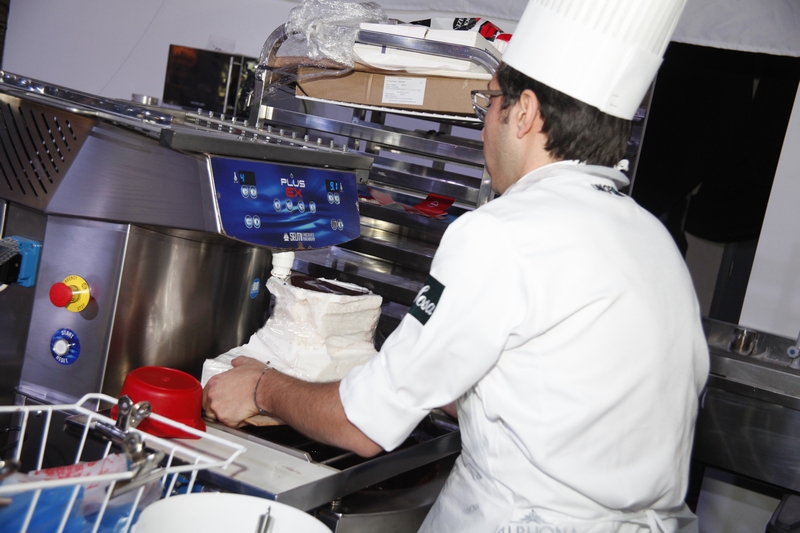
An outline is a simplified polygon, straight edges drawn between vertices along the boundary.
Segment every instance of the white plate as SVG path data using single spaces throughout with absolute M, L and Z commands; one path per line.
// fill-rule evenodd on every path
M 155 502 L 144 509 L 137 522 L 132 528 L 132 533 L 159 533 L 163 532 L 200 533 L 257 533 L 261 517 L 270 507 L 270 524 L 269 533 L 330 533 L 330 529 L 317 519 L 302 511 L 291 506 L 262 498 L 237 494 L 223 493 L 195 493 L 175 496 Z

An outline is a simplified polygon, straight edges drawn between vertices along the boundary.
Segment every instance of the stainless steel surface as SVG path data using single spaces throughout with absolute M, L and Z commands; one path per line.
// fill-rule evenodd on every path
M 53 216 L 48 218 L 37 284 L 35 288 L 35 303 L 28 335 L 20 383 L 20 390 L 37 398 L 54 403 L 68 403 L 88 392 L 101 391 L 121 272 L 130 226 Z M 91 304 L 80 314 L 57 308 L 49 303 L 49 289 L 52 284 L 78 272 L 95 288 Z M 50 351 L 50 342 L 53 335 L 64 327 L 76 332 L 81 343 L 81 355 L 75 363 L 68 365 L 57 364 Z
M 376 156 L 374 160 L 373 170 L 370 174 L 370 185 L 382 184 L 401 189 L 407 189 L 437 194 L 453 198 L 458 202 L 474 205 L 478 202 L 480 179 L 452 172 L 447 172 L 434 168 L 389 158 Z
M 157 97 L 141 94 L 133 93 L 131 99 L 133 102 L 145 105 L 146 106 L 153 106 L 158 105 L 159 101 Z
M 481 183 L 479 189 L 478 199 L 476 201 L 476 207 L 483 205 L 494 198 L 495 194 L 491 187 L 491 178 L 484 166 L 483 173 L 481 179 Z
M 424 272 L 429 272 L 437 246 L 428 244 L 424 242 L 408 238 L 401 234 L 384 230 L 378 227 L 369 227 L 362 220 L 361 237 L 355 240 L 340 245 L 340 247 L 367 255 L 381 258 L 412 269 Z
M 264 515 L 260 519 L 259 533 L 266 533 L 269 531 L 271 506 L 268 506 L 266 511 Z
M 268 250 L 227 240 L 209 241 L 205 235 L 173 236 L 166 231 L 127 225 L 51 216 L 48 220 L 34 307 L 20 383 L 20 391 L 44 400 L 69 401 L 93 390 L 117 396 L 128 371 L 141 366 L 158 365 L 181 369 L 199 378 L 203 361 L 244 343 L 266 319 L 269 297 L 263 288 L 255 299 L 249 296 L 254 279 L 266 280 L 272 258 Z M 79 314 L 49 304 L 48 293 L 51 284 L 79 272 L 92 286 L 93 298 L 88 307 Z M 72 365 L 58 365 L 50 352 L 50 338 L 61 328 L 72 329 L 80 340 L 82 353 Z
M 708 465 L 726 470 L 795 491 L 800 490 L 800 452 L 797 445 L 800 434 L 800 412 L 769 401 L 760 400 L 718 388 L 709 385 L 704 395 L 698 420 L 693 453 L 693 459 Z
M 461 59 L 483 66 L 488 72 L 493 73 L 500 65 L 500 54 L 494 55 L 484 50 L 472 47 L 365 30 L 360 30 L 354 40 L 359 43 L 368 44 Z M 279 49 L 288 38 L 284 24 L 274 30 L 267 39 L 262 50 L 256 70 L 255 86 L 253 96 L 255 105 L 251 105 L 250 121 L 255 125 L 259 119 L 265 118 L 266 108 L 257 104 L 268 99 L 278 86 L 294 81 L 296 77 L 290 72 L 275 67 Z M 350 70 L 344 65 L 339 65 L 341 74 Z M 321 66 L 321 64 L 308 61 L 310 65 Z
M 341 135 L 390 148 L 427 156 L 443 161 L 459 162 L 479 166 L 483 165 L 482 148 L 456 143 L 452 137 L 444 142 L 431 135 L 417 133 L 355 119 L 351 123 L 328 118 L 304 114 L 270 107 L 266 112 L 266 120 L 278 124 L 284 124 L 337 135 Z
M 0 70 L 0 84 L 4 86 L 4 91 L 15 94 L 30 100 L 46 102 L 47 107 L 56 107 L 62 110 L 91 116 L 142 128 L 148 125 L 159 126 L 166 126 L 172 123 L 173 116 L 163 110 L 137 105 L 130 101 L 117 100 L 86 93 L 72 89 L 58 86 Z
M 161 144 L 177 150 L 195 152 L 208 152 L 223 153 L 230 156 L 264 160 L 281 163 L 298 164 L 355 171 L 361 182 L 365 182 L 372 164 L 372 158 L 358 153 L 350 153 L 345 149 L 340 152 L 317 148 L 308 150 L 312 143 L 297 139 L 283 139 L 279 136 L 262 133 L 258 138 L 250 137 L 251 142 L 244 142 L 244 137 L 240 138 L 241 128 L 236 128 L 233 133 L 209 130 L 199 130 L 185 126 L 177 125 L 172 128 L 161 130 Z M 269 141 L 274 141 L 281 144 L 274 144 Z
M 91 128 L 92 120 L 83 117 L 58 111 L 54 113 L 51 108 L 4 94 L 0 94 L 0 141 L 3 146 L 0 186 L 2 197 L 12 202 L 43 210 L 77 155 L 86 139 Z
M 456 456 L 451 456 L 357 492 L 335 501 L 336 505 L 319 508 L 314 514 L 335 533 L 371 533 L 376 531 L 391 533 L 412 533 L 417 531 L 439 494 L 452 468 Z
M 448 457 L 454 459 L 461 449 L 460 432 L 434 424 L 433 420 L 437 415 L 433 414 L 424 420 L 401 447 L 390 453 L 381 454 L 372 458 L 361 458 L 349 452 L 336 461 L 329 461 L 324 464 L 312 462 L 305 467 L 313 466 L 323 474 L 312 482 L 299 483 L 277 490 L 266 481 L 262 483 L 257 479 L 245 479 L 245 475 L 237 475 L 236 470 L 232 472 L 215 471 L 203 474 L 209 483 L 225 490 L 266 497 L 307 511 L 403 473 Z M 212 422 L 209 426 L 249 445 L 247 454 L 258 454 L 261 448 L 280 451 L 274 444 L 239 430 L 225 427 Z M 303 463 L 307 460 L 296 454 L 286 454 Z M 236 468 L 241 472 L 248 470 L 244 464 Z
M 786 352 L 788 347 L 794 345 L 794 340 L 754 330 L 748 330 L 752 339 L 752 349 L 749 356 L 740 355 L 730 351 L 731 343 L 735 344 L 740 330 L 744 329 L 739 326 L 704 318 L 704 327 L 711 355 L 712 365 L 712 374 L 722 370 L 715 368 L 715 364 L 722 365 L 726 368 L 747 368 L 749 371 L 738 371 L 735 375 L 736 379 L 743 380 L 755 386 L 770 388 L 776 390 L 800 390 L 797 386 L 784 381 L 779 385 L 771 382 L 771 378 L 765 376 L 784 375 L 798 375 L 797 370 L 792 367 L 793 359 L 788 356 Z
M 5 127 L 0 129 L 0 198 L 50 214 L 127 223 L 152 225 L 220 234 L 224 233 L 219 216 L 213 178 L 207 153 L 353 171 L 365 181 L 373 159 L 363 154 L 338 152 L 327 147 L 290 146 L 275 135 L 244 138 L 249 131 L 244 125 L 222 129 L 212 116 L 207 119 L 213 123 L 186 124 L 187 113 L 161 111 L 157 113 L 133 106 L 53 86 L 3 73 L 0 77 L 0 100 L 3 104 L 0 119 Z
M 178 237 L 157 229 L 140 228 L 133 226 L 120 284 L 127 289 L 120 292 L 109 350 L 108 366 L 102 392 L 117 394 L 128 371 L 139 366 L 156 364 L 181 369 L 199 378 L 203 361 L 244 343 L 265 322 L 270 296 L 262 286 L 256 298 L 249 294 L 254 279 L 267 280 L 272 257 L 268 250 L 227 240 L 209 241 L 202 236 Z
M 332 139 L 325 137 L 311 137 L 307 135 L 299 136 L 296 131 L 286 130 L 269 126 L 263 129 L 249 126 L 247 120 L 240 120 L 235 117 L 227 118 L 223 115 L 214 116 L 214 113 L 186 112 L 176 116 L 176 123 L 170 128 L 178 131 L 182 129 L 190 129 L 199 134 L 213 135 L 215 139 L 224 141 L 233 138 L 239 141 L 248 141 L 249 144 L 260 145 L 266 144 L 304 148 L 316 151 L 331 153 L 347 153 L 349 148 L 345 145 L 337 145 Z M 367 168 L 358 163 L 356 168 Z M 281 157 L 280 153 L 276 152 L 276 157 Z
M 11 475 L 19 470 L 20 465 L 19 461 L 11 459 L 5 460 L 0 460 L 0 481 Z
M 386 46 L 398 49 L 435 55 L 467 60 L 483 66 L 488 72 L 492 73 L 499 67 L 500 61 L 497 57 L 483 50 L 477 48 L 395 35 L 364 30 L 360 30 L 356 38 L 356 42 L 381 46 Z
M 800 490 L 800 448 L 796 446 L 800 433 L 800 370 L 792 367 L 792 360 L 786 354 L 786 348 L 794 344 L 794 340 L 752 330 L 745 350 L 752 355 L 740 355 L 730 350 L 740 350 L 744 327 L 706 319 L 704 323 L 710 351 L 711 371 L 707 385 L 701 397 L 693 455 L 695 461 L 792 490 Z
M 736 328 L 728 348 L 732 352 L 737 354 L 746 356 L 750 355 L 756 347 L 757 339 L 757 332 L 743 328 Z
M 408 307 L 412 304 L 414 298 L 423 285 L 428 273 L 404 268 L 385 260 L 361 255 L 351 251 L 337 248 L 327 250 L 296 252 L 295 269 L 315 277 L 335 278 L 367 287 L 375 293 L 385 295 L 385 305 L 389 302 L 397 302 Z
M 210 205 L 212 192 L 204 158 L 179 153 L 159 146 L 152 138 L 82 116 L 4 94 L 0 95 L 4 128 L 0 128 L 0 140 L 3 144 L 0 195 L 13 203 L 27 206 L 46 213 L 124 222 L 162 224 L 166 226 L 219 232 L 219 224 Z M 61 187 L 66 180 L 69 186 Z

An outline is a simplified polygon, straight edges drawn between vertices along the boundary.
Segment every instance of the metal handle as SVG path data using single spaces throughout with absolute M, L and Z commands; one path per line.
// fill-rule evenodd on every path
M 117 406 L 118 408 L 118 414 L 116 424 L 116 428 L 123 432 L 127 432 L 130 426 L 130 417 L 133 410 L 133 400 L 128 396 L 126 395 L 119 398 Z
M 265 514 L 260 517 L 260 521 L 258 529 L 258 533 L 267 533 L 270 528 L 270 518 L 271 506 L 268 506 Z

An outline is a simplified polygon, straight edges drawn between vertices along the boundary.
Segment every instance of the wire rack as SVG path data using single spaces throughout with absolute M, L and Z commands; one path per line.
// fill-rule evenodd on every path
M 149 417 L 163 424 L 192 435 L 196 440 L 176 440 L 160 438 L 132 427 L 119 434 L 125 443 L 122 448 L 129 452 L 129 443 L 138 443 L 139 456 L 133 460 L 128 452 L 126 472 L 80 475 L 80 469 L 73 469 L 74 476 L 60 478 L 0 485 L 0 500 L 7 500 L 23 493 L 30 493 L 30 502 L 19 529 L 7 529 L 8 524 L 0 524 L 0 531 L 16 531 L 27 533 L 43 491 L 63 487 L 70 487 L 58 529 L 52 529 L 54 533 L 74 530 L 69 523 L 81 489 L 93 485 L 107 486 L 104 499 L 96 514 L 92 513 L 93 525 L 90 530 L 82 526 L 83 531 L 101 532 L 101 523 L 112 499 L 121 493 L 135 494 L 122 528 L 114 528 L 115 532 L 128 533 L 146 486 L 159 482 L 164 499 L 170 497 L 180 476 L 184 481 L 188 478 L 187 493 L 192 491 L 199 470 L 217 468 L 225 469 L 238 456 L 246 451 L 245 447 L 153 413 Z M 41 470 L 48 439 L 52 436 L 50 428 L 54 413 L 62 412 L 73 417 L 80 417 L 82 428 L 73 465 L 79 464 L 91 431 L 114 431 L 116 421 L 96 411 L 105 403 L 117 405 L 118 399 L 97 393 L 85 395 L 75 404 L 52 405 L 0 406 L 0 414 L 11 414 L 20 436 L 4 464 L 19 464 L 23 447 L 23 439 L 32 415 L 38 419 L 43 419 L 43 433 L 39 443 L 36 470 Z M 121 439 L 109 439 L 101 458 L 108 458 L 114 443 Z

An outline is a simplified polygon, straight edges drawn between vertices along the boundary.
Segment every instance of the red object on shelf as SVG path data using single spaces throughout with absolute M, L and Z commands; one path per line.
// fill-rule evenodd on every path
M 201 431 L 206 431 L 206 425 L 201 417 L 202 405 L 202 387 L 199 381 L 188 373 L 175 369 L 157 366 L 145 366 L 133 370 L 127 374 L 119 396 L 128 395 L 134 403 L 141 401 L 149 401 L 153 412 Z M 136 428 L 155 436 L 170 438 L 200 438 L 173 427 L 146 417 Z M 110 417 L 116 419 L 118 408 L 113 406 Z
M 421 202 L 415 205 L 414 208 L 423 214 L 430 217 L 435 218 L 442 216 L 454 202 L 454 198 L 445 197 L 437 194 L 431 193 Z
M 69 286 L 62 282 L 57 282 L 50 287 L 49 296 L 51 303 L 57 307 L 66 307 L 71 301 L 73 297 L 73 291 Z

